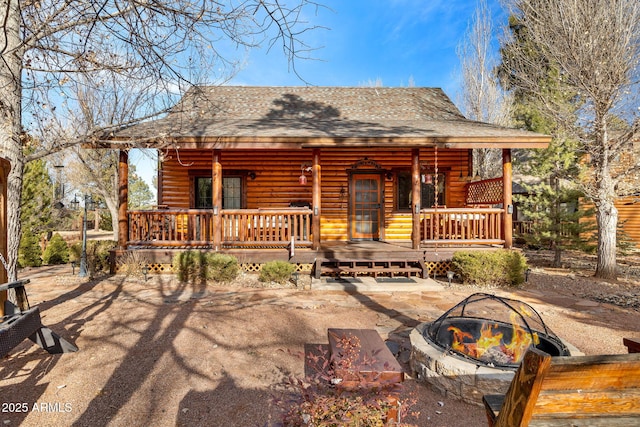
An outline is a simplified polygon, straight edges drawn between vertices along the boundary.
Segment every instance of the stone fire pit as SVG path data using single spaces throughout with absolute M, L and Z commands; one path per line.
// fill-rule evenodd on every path
M 412 349 L 410 364 L 416 378 L 427 383 L 445 394 L 472 404 L 482 405 L 483 394 L 500 394 L 506 392 L 523 355 L 530 346 L 534 346 L 554 356 L 571 355 L 582 355 L 577 349 L 559 338 L 546 326 L 537 312 L 526 303 L 479 292 L 466 298 L 433 322 L 420 324 L 410 334 Z

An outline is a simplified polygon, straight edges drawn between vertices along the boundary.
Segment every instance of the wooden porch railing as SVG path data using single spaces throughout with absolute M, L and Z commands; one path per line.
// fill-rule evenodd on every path
M 222 210 L 222 243 L 224 247 L 267 246 L 288 246 L 294 239 L 296 246 L 306 247 L 311 245 L 311 210 L 306 208 L 286 208 L 284 209 L 254 209 Z M 209 209 L 167 209 L 165 210 L 143 210 L 129 211 L 129 234 L 128 245 L 135 246 L 180 247 L 206 247 L 212 244 L 214 234 L 213 223 L 213 211 Z
M 532 233 L 533 221 L 515 221 L 513 222 L 514 228 L 514 234 L 519 235 L 527 234 L 531 234 Z
M 431 208 L 421 210 L 421 244 L 430 245 L 436 244 L 449 245 L 504 244 L 503 229 L 503 220 L 504 210 L 500 208 Z
M 136 246 L 208 246 L 213 239 L 213 211 L 196 209 L 160 209 L 158 210 L 143 210 L 129 211 L 129 235 L 128 244 Z
M 524 235 L 536 233 L 535 225 L 536 225 L 535 221 L 514 221 L 514 233 L 517 235 Z M 559 235 L 565 237 L 571 237 L 573 233 L 577 233 L 574 231 L 572 231 L 570 223 L 563 222 L 559 226 Z M 548 230 L 553 233 L 552 229 Z
M 280 246 L 290 244 L 293 238 L 296 246 L 311 247 L 311 209 L 305 208 L 286 208 L 284 209 L 253 209 L 223 210 L 222 222 L 223 232 L 223 246 L 231 247 L 236 246 Z

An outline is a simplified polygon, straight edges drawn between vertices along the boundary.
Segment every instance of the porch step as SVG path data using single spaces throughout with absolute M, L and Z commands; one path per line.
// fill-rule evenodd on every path
M 322 275 L 335 276 L 347 276 L 366 275 L 375 277 L 384 276 L 394 277 L 399 275 L 408 277 L 413 276 L 417 276 L 423 278 L 427 276 L 428 272 L 426 265 L 423 260 L 416 259 L 414 260 L 382 260 L 360 259 L 334 259 L 327 258 L 323 259 L 317 259 L 314 267 L 315 277 L 319 279 Z

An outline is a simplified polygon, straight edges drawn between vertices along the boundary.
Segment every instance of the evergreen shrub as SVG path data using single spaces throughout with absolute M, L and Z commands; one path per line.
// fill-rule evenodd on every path
M 285 261 L 271 261 L 264 264 L 260 272 L 259 279 L 262 282 L 273 282 L 281 284 L 286 284 L 292 274 L 296 269 L 295 265 Z
M 525 279 L 525 273 L 528 267 L 524 256 L 519 251 L 513 250 L 502 249 L 493 251 L 457 251 L 453 256 L 452 263 L 454 271 L 458 273 L 463 283 L 487 287 L 494 286 L 510 286 L 515 287 L 521 285 Z
M 18 265 L 21 267 L 37 267 L 42 265 L 42 251 L 39 242 L 39 236 L 33 233 L 29 230 L 24 230 L 20 241 L 18 259 Z
M 173 270 L 176 271 L 177 275 L 179 281 L 187 283 L 191 282 L 192 283 L 197 280 L 201 282 L 206 281 L 205 254 L 199 251 L 185 251 L 179 253 L 174 256 L 172 263 Z
M 240 271 L 240 266 L 237 258 L 231 255 L 221 254 L 207 254 L 206 259 L 206 268 L 207 266 L 206 275 L 207 279 L 217 282 L 229 282 L 235 279 L 238 275 Z
M 234 280 L 238 275 L 240 271 L 240 266 L 236 257 L 229 255 L 214 253 L 209 254 L 198 251 L 185 251 L 175 255 L 173 261 L 173 268 L 181 282 L 196 283 L 204 283 L 208 281 L 221 282 L 228 282 Z
M 52 265 L 65 264 L 69 262 L 69 249 L 68 244 L 64 240 L 59 233 L 55 233 L 50 240 L 43 254 L 43 259 L 44 263 L 48 265 Z

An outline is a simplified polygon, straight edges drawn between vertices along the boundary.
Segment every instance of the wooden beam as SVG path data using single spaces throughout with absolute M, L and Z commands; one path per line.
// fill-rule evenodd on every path
M 312 224 L 312 230 L 313 238 L 312 249 L 317 250 L 320 248 L 321 242 L 321 238 L 320 234 L 321 224 L 320 220 L 322 211 L 321 206 L 321 161 L 321 156 L 320 149 L 314 149 L 313 152 L 312 177 L 312 207 L 313 211 Z
M 419 153 L 420 149 L 412 149 L 411 169 L 412 183 L 411 203 L 412 211 L 412 249 L 419 249 L 421 240 L 420 231 L 420 220 L 421 198 L 420 160 Z
M 213 217 L 213 245 L 215 250 L 221 249 L 222 235 L 222 200 L 223 178 L 223 174 L 221 160 L 221 150 L 216 149 L 212 151 L 212 195 Z
M 124 150 L 119 150 L 118 177 L 118 200 L 119 204 L 118 213 L 118 247 L 123 250 L 127 248 L 127 242 L 129 238 L 128 207 L 128 179 L 129 175 L 128 158 L 128 151 Z
M 505 248 L 508 249 L 512 248 L 513 242 L 513 212 L 512 189 L 512 178 L 513 180 L 511 157 L 511 149 L 502 149 L 503 167 L 503 191 L 504 195 L 503 199 L 504 213 L 504 219 L 503 223 L 504 227 L 504 232 Z
M 156 179 L 157 177 L 157 194 L 156 201 L 157 205 L 161 205 L 165 203 L 163 199 L 164 191 L 164 182 L 163 184 L 164 176 L 164 169 L 159 150 L 156 150 L 156 166 L 157 174 Z
M 235 136 L 213 135 L 200 137 L 192 136 L 177 136 L 173 138 L 172 142 L 179 145 L 181 149 L 233 149 L 238 150 L 273 149 L 271 150 L 333 147 L 355 147 L 359 148 L 376 147 L 402 148 L 434 147 L 456 149 L 501 148 L 546 148 L 552 139 L 548 136 L 535 134 L 523 136 L 508 134 L 504 136 L 486 136 L 476 137 L 467 135 L 453 136 L 387 136 L 377 137 L 373 136 L 351 137 L 319 136 Z M 123 137 L 87 145 L 94 148 L 159 148 L 166 146 L 166 140 L 158 141 L 154 138 L 134 137 Z

